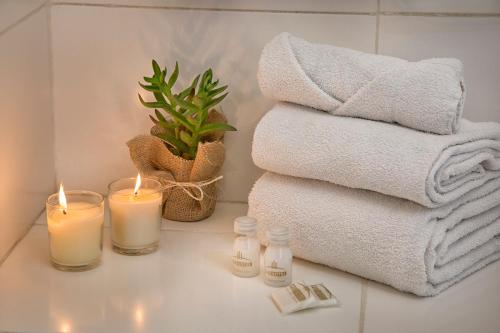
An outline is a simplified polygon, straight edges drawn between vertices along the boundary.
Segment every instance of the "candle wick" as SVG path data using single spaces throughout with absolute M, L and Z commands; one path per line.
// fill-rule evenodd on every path
M 134 196 L 137 196 L 138 195 L 138 191 L 135 191 L 134 194 Z
M 66 215 L 67 215 L 67 213 L 65 209 L 63 209 L 63 214 Z

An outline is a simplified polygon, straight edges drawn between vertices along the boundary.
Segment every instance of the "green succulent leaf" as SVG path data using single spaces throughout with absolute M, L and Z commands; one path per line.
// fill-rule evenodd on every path
M 183 99 L 183 100 L 189 96 L 192 95 L 194 95 L 197 83 L 198 83 L 200 76 L 201 75 L 197 75 L 193 81 L 192 81 L 191 85 L 182 91 L 178 94 L 178 98 Z
M 166 118 L 163 116 L 159 110 L 155 109 L 155 114 L 158 120 L 163 122 L 167 122 Z
M 154 84 L 158 82 L 157 81 L 154 77 L 149 78 L 151 77 L 143 77 L 144 81 L 148 83 Z
M 175 109 L 177 105 L 177 103 L 174 97 L 168 84 L 162 84 L 160 87 L 161 92 L 166 96 L 170 103 L 172 108 Z
M 151 115 L 149 115 L 150 120 L 151 119 L 154 124 L 158 124 L 159 121 Z
M 183 100 L 176 96 L 174 96 L 174 98 L 177 104 L 184 109 L 185 109 L 191 112 L 191 114 L 195 114 L 199 112 L 199 111 L 198 107 L 194 104 L 188 101 Z
M 203 107 L 209 109 L 220 103 L 228 94 L 229 93 L 226 93 L 218 97 L 207 102 Z
M 144 105 L 143 106 L 150 108 L 162 108 L 169 107 L 169 105 L 164 102 L 160 101 L 152 102 L 148 102 L 144 101 L 144 100 L 140 94 L 138 94 L 140 102 Z
M 221 102 L 227 95 L 227 85 L 219 86 L 219 80 L 213 78 L 213 72 L 211 68 L 196 76 L 189 86 L 185 87 L 179 92 L 174 89 L 180 74 L 179 65 L 176 61 L 174 69 L 168 78 L 167 73 L 167 68 L 161 69 L 156 60 L 151 60 L 154 73 L 151 77 L 143 77 L 145 83 L 138 82 L 142 88 L 154 96 L 155 101 L 145 101 L 140 93 L 138 96 L 141 103 L 145 107 L 154 109 L 154 115 L 149 115 L 152 122 L 163 129 L 157 136 L 165 142 L 173 153 L 186 159 L 192 159 L 196 157 L 198 145 L 203 135 L 218 131 L 232 131 L 236 130 L 233 126 L 223 123 L 207 123 L 209 110 Z
M 159 88 L 155 85 L 145 85 L 140 82 L 139 81 L 139 85 L 144 89 L 151 92 L 160 92 Z
M 155 60 L 152 60 L 152 65 L 154 72 L 155 76 L 160 77 L 161 73 L 161 70 L 158 64 Z
M 195 131 L 195 129 L 192 123 L 182 114 L 169 107 L 164 109 L 171 115 L 173 119 L 185 127 L 189 130 L 193 132 Z
M 214 89 L 208 92 L 207 96 L 210 97 L 214 97 L 219 94 L 226 90 L 228 86 L 226 85 L 219 88 L 215 89 Z
M 161 72 L 159 82 L 161 83 L 162 81 L 163 83 L 167 74 L 167 70 L 166 68 L 162 71 Z
M 204 108 L 200 110 L 202 111 L 201 112 L 198 121 L 198 123 L 197 124 L 199 129 L 205 122 L 205 121 L 208 117 L 208 109 L 206 108 Z
M 212 132 L 219 131 L 234 131 L 238 130 L 234 127 L 225 123 L 210 123 L 203 125 L 200 129 L 198 133 L 200 135 L 204 135 Z
M 198 144 L 197 143 L 193 138 L 191 135 L 190 135 L 185 131 L 180 131 L 180 139 L 189 146 L 192 147 Z
M 177 127 L 176 124 L 170 121 L 158 121 L 158 123 L 157 124 L 163 128 L 168 130 L 172 130 L 176 128 Z
M 162 139 L 162 140 L 178 150 L 179 152 L 188 151 L 189 151 L 189 147 L 183 142 L 172 135 L 167 133 L 163 133 L 156 136 Z
M 219 81 L 218 78 L 216 81 L 212 82 L 209 86 L 210 89 L 214 88 L 218 85 Z
M 167 85 L 169 89 L 170 90 L 173 86 L 177 80 L 179 72 L 179 69 L 177 61 L 175 67 L 175 68 L 173 72 L 168 81 Z
M 206 87 L 209 82 L 211 81 L 212 77 L 212 71 L 213 70 L 209 69 L 203 73 L 199 86 L 199 92 L 203 93 L 206 91 Z

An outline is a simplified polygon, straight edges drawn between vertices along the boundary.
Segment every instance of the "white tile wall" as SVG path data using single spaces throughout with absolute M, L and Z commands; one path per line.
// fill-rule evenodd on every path
M 380 20 L 379 53 L 386 54 L 416 60 L 433 57 L 455 57 L 464 61 L 467 92 L 464 111 L 464 117 L 477 121 L 495 121 L 500 122 L 500 67 L 498 63 L 500 56 L 500 17 L 434 17 L 382 16 Z
M 1 188 L 0 201 L 0 260 L 34 221 L 43 208 L 46 197 L 53 189 L 54 184 L 53 125 L 51 107 L 49 35 L 48 28 L 48 8 L 43 8 L 18 25 L 14 26 L 0 36 L 0 184 Z
M 374 52 L 375 28 L 375 17 L 367 15 L 347 15 L 173 10 L 53 5 L 52 16 L 56 137 L 56 165 L 58 178 L 64 181 L 68 188 L 84 188 L 104 192 L 108 183 L 118 177 L 132 175 L 136 172 L 129 158 L 125 142 L 138 134 L 147 133 L 151 124 L 146 111 L 139 103 L 137 97 L 138 87 L 137 82 L 143 75 L 151 72 L 150 61 L 153 57 L 170 67 L 179 59 L 182 82 L 190 81 L 195 74 L 211 66 L 223 82 L 229 84 L 230 93 L 222 105 L 229 120 L 240 131 L 228 134 L 226 139 L 227 157 L 223 171 L 221 199 L 229 201 L 246 201 L 249 190 L 260 172 L 252 163 L 250 153 L 252 134 L 258 120 L 271 106 L 273 102 L 262 97 L 256 82 L 257 62 L 263 45 L 279 32 L 288 31 L 313 41 L 331 43 L 370 52 Z
M 392 55 L 414 60 L 437 56 L 459 57 L 465 62 L 468 91 L 465 116 L 476 121 L 491 120 L 500 121 L 500 65 L 500 2 L 496 0 L 467 1 L 463 0 L 424 1 L 410 0 L 313 1 L 173 0 L 51 0 L 53 72 L 50 71 L 49 32 L 47 28 L 47 9 L 33 13 L 43 0 L 0 0 L 0 183 L 3 193 L 0 197 L 0 259 L 23 233 L 43 207 L 46 196 L 54 190 L 55 174 L 70 188 L 84 188 L 105 192 L 109 180 L 135 173 L 124 142 L 136 134 L 147 132 L 150 124 L 143 107 L 137 101 L 137 80 L 150 70 L 150 59 L 155 58 L 170 67 L 179 59 L 182 71 L 180 82 L 187 82 L 197 73 L 211 66 L 223 82 L 230 84 L 230 95 L 222 105 L 230 121 L 239 128 L 239 132 L 229 134 L 226 142 L 228 154 L 223 174 L 221 199 L 227 201 L 246 201 L 251 185 L 261 172 L 253 166 L 250 156 L 251 137 L 256 123 L 273 102 L 262 97 L 256 83 L 255 75 L 258 58 L 263 45 L 277 33 L 285 30 L 316 42 L 330 43 L 365 51 Z M 361 306 L 359 324 L 355 317 L 350 323 L 361 332 L 407 332 L 446 331 L 452 328 L 454 332 L 497 332 L 500 322 L 495 311 L 500 305 L 492 290 L 498 289 L 499 263 L 480 271 L 438 297 L 424 299 L 400 293 L 388 287 L 370 282 L 360 298 L 366 301 L 366 307 Z M 51 73 L 54 77 L 54 127 L 51 110 Z M 376 12 L 380 12 L 378 28 Z M 23 15 L 32 14 L 23 20 Z

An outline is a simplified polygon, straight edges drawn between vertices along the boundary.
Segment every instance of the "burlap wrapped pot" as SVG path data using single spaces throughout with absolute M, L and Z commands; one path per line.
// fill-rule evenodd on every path
M 204 191 L 202 200 L 196 200 L 184 191 L 188 190 L 194 197 L 200 197 L 200 190 L 194 187 L 183 187 L 175 185 L 176 182 L 188 182 L 194 184 L 205 181 L 209 181 L 217 177 L 224 161 L 225 153 L 224 145 L 221 141 L 222 135 L 218 134 L 211 137 L 217 141 L 200 143 L 195 160 L 188 160 L 175 155 L 168 149 L 163 141 L 154 135 L 140 135 L 127 142 L 132 160 L 142 175 L 157 179 L 168 188 L 164 192 L 164 203 L 163 216 L 167 219 L 187 222 L 198 221 L 208 217 L 213 213 L 216 204 L 217 188 L 217 182 L 212 183 L 201 187 Z M 152 133 L 157 129 L 153 128 Z

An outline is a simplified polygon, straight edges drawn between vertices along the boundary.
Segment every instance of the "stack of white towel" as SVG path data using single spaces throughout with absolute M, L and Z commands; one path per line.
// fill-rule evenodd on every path
M 263 94 L 280 102 L 262 118 L 255 131 L 252 154 L 256 165 L 268 171 L 256 182 L 249 198 L 249 214 L 259 220 L 259 237 L 265 242 L 264 230 L 274 224 L 288 225 L 292 235 L 291 246 L 295 256 L 327 265 L 388 284 L 398 289 L 424 296 L 434 295 L 500 257 L 500 125 L 493 123 L 473 123 L 461 118 L 464 98 L 464 88 L 461 63 L 455 59 L 435 59 L 413 62 L 325 45 L 312 44 L 284 33 L 272 40 L 264 49 L 259 64 L 258 78 Z

